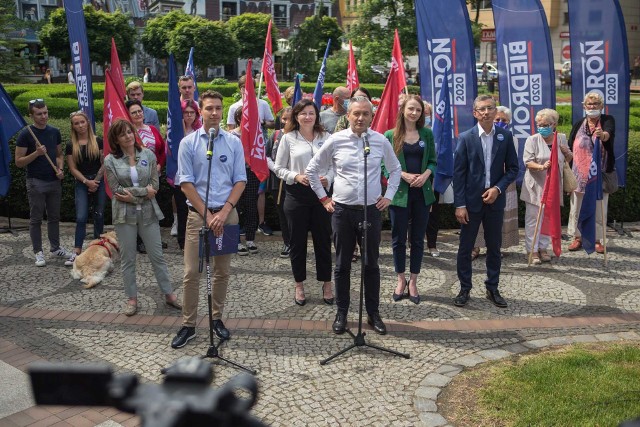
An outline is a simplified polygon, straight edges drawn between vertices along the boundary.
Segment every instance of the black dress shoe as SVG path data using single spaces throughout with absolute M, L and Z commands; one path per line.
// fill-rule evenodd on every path
M 508 305 L 504 298 L 501 296 L 498 290 L 492 291 L 491 291 L 487 289 L 486 294 L 486 298 L 490 300 L 494 305 L 501 308 L 505 308 L 509 306 Z
M 336 334 L 342 334 L 345 332 L 346 328 L 347 317 L 346 313 L 342 313 L 338 312 L 336 315 L 335 319 L 332 326 L 333 332 Z
M 367 317 L 367 323 L 373 327 L 375 332 L 381 335 L 385 335 L 387 331 L 386 327 L 381 318 L 379 314 L 380 313 L 376 313 L 372 315 Z
M 405 288 L 407 291 L 407 293 L 405 294 L 403 293 L 399 294 L 393 293 L 392 298 L 394 302 L 398 302 L 404 298 L 407 297 L 409 297 L 408 282 L 409 281 L 405 281 Z
M 461 290 L 454 300 L 454 305 L 458 307 L 462 307 L 466 306 L 470 298 L 470 291 L 468 290 Z
M 225 327 L 221 319 L 217 319 L 212 322 L 214 332 L 215 332 L 216 336 L 222 340 L 226 340 L 230 339 L 230 334 L 229 330 Z

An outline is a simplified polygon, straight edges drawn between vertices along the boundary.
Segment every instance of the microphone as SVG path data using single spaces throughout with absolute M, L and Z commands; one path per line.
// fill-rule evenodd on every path
M 213 141 L 217 135 L 218 133 L 214 127 L 211 127 L 209 131 L 209 137 L 208 146 L 206 154 L 207 156 L 207 160 L 211 159 L 213 155 Z
M 367 156 L 370 154 L 370 145 L 369 143 L 367 131 L 366 130 L 363 134 L 364 153 L 366 157 Z

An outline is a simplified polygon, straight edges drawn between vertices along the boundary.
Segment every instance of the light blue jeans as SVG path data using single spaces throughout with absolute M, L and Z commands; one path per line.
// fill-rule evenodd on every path
M 145 245 L 149 259 L 151 262 L 156 280 L 164 295 L 168 295 L 173 293 L 173 289 L 166 262 L 163 255 L 161 237 L 159 223 L 156 221 L 144 226 L 142 219 L 142 210 L 137 213 L 137 224 L 116 224 L 115 227 L 120 247 L 121 259 L 121 267 L 124 284 L 125 294 L 128 298 L 137 298 L 136 267 L 137 245 L 136 236 L 140 235 Z

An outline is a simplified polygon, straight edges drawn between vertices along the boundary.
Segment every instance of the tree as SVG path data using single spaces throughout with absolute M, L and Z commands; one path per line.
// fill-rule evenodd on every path
M 370 0 L 361 4 L 358 8 L 359 17 L 348 35 L 353 41 L 354 45 L 360 47 L 362 51 L 362 61 L 365 66 L 385 64 L 390 61 L 395 28 L 399 33 L 403 55 L 407 56 L 417 54 L 417 32 L 413 0 Z
M 150 19 L 147 23 L 142 34 L 141 39 L 145 52 L 156 58 L 166 58 L 169 56 L 168 45 L 169 47 L 170 34 L 180 23 L 189 21 L 193 18 L 189 15 L 187 15 L 182 9 L 178 9 L 157 17 Z
M 97 11 L 90 5 L 84 5 L 84 13 L 87 30 L 87 37 L 90 57 L 91 61 L 102 65 L 110 62 L 111 38 L 114 38 L 118 49 L 118 53 L 120 61 L 128 61 L 135 52 L 136 31 L 129 23 L 129 16 L 119 11 L 112 13 Z M 65 9 L 59 8 L 50 14 L 48 22 L 41 29 L 39 36 L 43 46 L 49 54 L 67 62 L 71 60 L 68 30 Z
M 19 80 L 19 76 L 25 73 L 28 66 L 28 62 L 16 54 L 16 50 L 23 48 L 26 45 L 10 38 L 10 32 L 21 29 L 21 22 L 16 18 L 15 7 L 15 2 L 12 0 L 0 0 L 0 65 L 0 81 L 5 82 L 11 82 Z
M 240 49 L 237 41 L 223 22 L 217 21 L 210 21 L 196 15 L 188 21 L 179 23 L 175 29 L 170 32 L 168 48 L 175 55 L 178 62 L 186 63 L 190 49 L 194 46 L 194 65 L 200 68 L 205 69 L 210 66 L 229 64 L 236 60 Z
M 232 17 L 226 24 L 229 30 L 235 37 L 239 44 L 240 51 L 239 58 L 255 58 L 262 57 L 264 52 L 264 44 L 268 26 L 271 16 L 266 14 L 246 13 Z M 277 27 L 273 24 L 271 38 L 273 51 L 277 50 L 276 44 L 278 33 Z
M 326 16 L 320 16 L 316 15 L 308 18 L 300 25 L 299 32 L 290 39 L 290 49 L 286 56 L 290 65 L 299 72 L 306 74 L 310 74 L 317 73 L 319 68 L 315 62 L 323 58 L 328 40 L 331 39 L 330 54 L 340 50 L 343 33 L 338 24 L 336 19 Z

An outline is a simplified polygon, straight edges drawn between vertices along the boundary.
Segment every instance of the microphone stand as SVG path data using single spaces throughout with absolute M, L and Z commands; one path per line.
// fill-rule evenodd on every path
M 368 264 L 368 230 L 371 224 L 368 221 L 367 191 L 368 187 L 367 174 L 367 160 L 370 150 L 366 130 L 363 136 L 364 168 L 363 166 L 364 177 L 363 181 L 364 187 L 364 199 L 363 222 L 359 223 L 359 227 L 362 231 L 362 246 L 360 287 L 359 308 L 358 331 L 356 335 L 347 327 L 346 331 L 354 340 L 353 344 L 325 359 L 320 361 L 320 365 L 325 365 L 330 361 L 356 347 L 366 347 L 393 354 L 409 360 L 410 355 L 375 345 L 367 343 L 364 338 L 366 333 L 362 331 L 363 309 L 364 287 L 364 279 L 365 269 Z
M 210 235 L 211 231 L 206 222 L 209 213 L 208 206 L 209 192 L 211 176 L 213 149 L 213 141 L 217 134 L 214 128 L 211 128 L 209 136 L 209 142 L 207 151 L 208 169 L 206 188 L 207 189 L 204 202 L 205 210 L 205 214 L 203 217 L 203 224 L 200 231 L 199 272 L 202 273 L 203 269 L 203 261 L 206 269 L 206 282 L 208 309 L 209 325 L 209 346 L 205 355 L 201 356 L 201 359 L 210 358 L 217 358 L 231 365 L 255 375 L 256 371 L 221 356 L 218 349 L 227 340 L 221 339 L 217 345 L 214 343 L 214 337 L 212 313 L 212 288 L 211 277 L 210 254 Z

